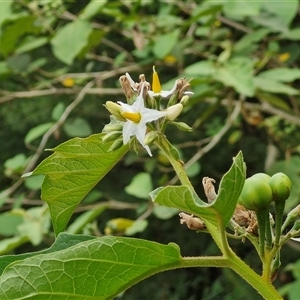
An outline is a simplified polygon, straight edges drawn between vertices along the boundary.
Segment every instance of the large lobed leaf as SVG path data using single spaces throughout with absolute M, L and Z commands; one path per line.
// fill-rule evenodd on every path
M 60 251 L 38 255 L 10 264 L 4 271 L 0 279 L 0 299 L 36 299 L 40 300 L 47 299 L 59 300 L 74 299 L 111 299 L 130 286 L 147 277 L 156 273 L 180 265 L 181 259 L 178 246 L 174 244 L 164 245 L 153 242 L 131 238 L 117 237 L 101 237 L 79 243 Z
M 241 151 L 234 159 L 234 161 L 230 169 L 223 177 L 220 183 L 218 195 L 215 201 L 211 204 L 206 203 L 199 199 L 191 189 L 187 186 L 177 186 L 173 187 L 171 186 L 157 189 L 150 194 L 152 200 L 162 205 L 177 208 L 188 213 L 193 214 L 214 225 L 217 226 L 219 221 L 225 226 L 233 215 L 238 199 L 243 187 L 246 175 L 246 168 Z
M 102 134 L 96 134 L 85 138 L 74 138 L 64 143 L 53 149 L 54 153 L 43 161 L 33 172 L 32 175 L 42 174 L 46 175 L 42 187 L 42 198 L 49 206 L 51 216 L 54 228 L 56 234 L 64 230 L 74 210 L 87 193 L 104 177 L 123 156 L 128 150 L 128 146 L 124 146 L 113 152 L 107 152 L 112 143 L 107 143 L 103 144 L 101 140 Z

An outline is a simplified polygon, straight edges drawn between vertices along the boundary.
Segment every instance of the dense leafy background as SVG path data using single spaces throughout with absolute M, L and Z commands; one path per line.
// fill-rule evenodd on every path
M 47 209 L 40 197 L 41 176 L 19 178 L 22 174 L 33 170 L 49 153 L 42 150 L 55 147 L 73 137 L 84 137 L 101 132 L 109 117 L 102 104 L 109 100 L 124 100 L 118 77 L 128 71 L 137 82 L 140 73 L 144 73 L 150 82 L 154 63 L 165 88 L 171 87 L 173 79 L 181 77 L 193 78 L 192 87 L 194 94 L 180 118 L 195 129 L 189 134 L 178 131 L 175 127 L 168 129 L 167 135 L 179 150 L 195 188 L 203 199 L 202 177 L 209 176 L 219 180 L 232 164 L 232 158 L 242 149 L 247 168 L 247 176 L 264 171 L 271 174 L 280 171 L 287 173 L 294 183 L 287 209 L 299 204 L 299 140 L 300 111 L 299 107 L 300 45 L 299 1 L 205 1 L 72 1 L 14 0 L 0 2 L 0 114 L 1 126 L 0 179 L 1 203 L 0 226 L 0 253 L 19 254 L 48 248 L 55 241 Z M 178 211 L 152 205 L 147 195 L 151 190 L 168 183 L 177 183 L 171 168 L 160 151 L 154 151 L 154 158 L 148 158 L 142 150 L 139 156 L 131 152 L 97 185 L 76 210 L 66 231 L 73 233 L 132 235 L 161 243 L 175 242 L 180 245 L 183 255 L 216 254 L 218 250 L 206 234 L 197 234 L 180 225 L 177 215 Z M 184 298 L 195 299 L 259 299 L 255 292 L 229 270 L 195 269 L 162 273 L 146 280 L 124 293 L 123 299 L 180 299 Z M 299 246 L 292 243 L 283 248 L 282 265 L 290 265 L 281 271 L 275 284 L 291 299 L 295 299 L 299 292 L 299 274 L 296 263 L 299 257 Z M 255 269 L 260 267 L 249 245 L 236 242 L 232 247 Z

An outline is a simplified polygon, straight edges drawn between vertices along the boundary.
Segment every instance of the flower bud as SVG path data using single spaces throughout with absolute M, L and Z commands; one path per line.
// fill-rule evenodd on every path
M 114 141 L 120 137 L 122 133 L 121 131 L 113 131 L 108 133 L 102 137 L 102 142 L 105 142 L 103 143 L 107 142 Z
M 107 110 L 119 120 L 124 122 L 127 120 L 121 115 L 122 111 L 121 106 L 116 103 L 111 101 L 107 101 L 105 105 L 104 105 Z
M 166 115 L 167 119 L 171 121 L 172 121 L 178 117 L 182 111 L 183 109 L 183 105 L 180 103 L 178 103 L 174 105 L 169 107 L 165 110 L 167 114 Z
M 106 133 L 116 131 L 122 131 L 123 127 L 123 125 L 121 124 L 110 124 L 112 123 L 105 125 L 102 131 L 104 133 Z
M 290 211 L 287 215 L 287 219 L 290 219 L 292 221 L 296 220 L 300 215 L 300 205 L 298 205 Z
M 149 145 L 149 144 L 153 143 L 153 142 L 158 136 L 158 135 L 157 131 L 152 131 L 148 132 L 145 136 L 145 137 L 144 141 L 145 145 Z
M 122 138 L 118 138 L 120 139 L 115 140 L 108 150 L 106 151 L 109 152 L 113 152 L 113 151 L 117 150 L 123 146 L 123 140 Z
M 291 185 L 292 185 L 291 181 L 287 175 L 281 172 L 274 174 L 271 178 L 269 182 L 269 184 L 272 190 L 273 195 L 273 199 L 276 203 L 277 200 L 278 202 L 285 201 L 287 200 L 290 194 L 291 190 Z
M 170 124 L 174 125 L 180 130 L 186 132 L 192 132 L 193 130 L 194 129 L 185 123 L 183 122 L 171 122 Z
M 183 106 L 187 105 L 189 101 L 189 96 L 188 95 L 184 95 L 181 99 L 180 102 Z

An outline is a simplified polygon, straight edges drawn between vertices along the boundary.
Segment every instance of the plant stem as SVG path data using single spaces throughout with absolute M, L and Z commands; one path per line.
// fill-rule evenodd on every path
M 271 226 L 269 224 L 269 222 L 267 222 L 267 218 L 269 218 L 269 214 L 268 209 L 264 209 L 256 211 L 256 213 L 258 224 L 259 243 L 259 255 L 264 263 L 265 260 L 265 242 L 267 226 Z
M 282 298 L 271 283 L 267 280 L 265 280 L 251 269 L 248 265 L 243 262 L 235 253 L 231 251 L 228 257 L 223 256 L 207 257 L 184 257 L 181 263 L 178 267 L 217 267 L 221 268 L 225 267 L 230 268 L 233 270 L 252 286 L 253 288 L 257 290 L 260 295 L 265 299 L 282 300 Z
M 274 244 L 277 245 L 278 245 L 280 240 L 282 229 L 282 223 L 284 210 L 285 206 L 285 202 L 283 201 L 275 201 L 275 239 Z
M 234 253 L 228 244 L 226 237 L 226 232 L 223 224 L 219 223 L 220 229 L 211 224 L 206 224 L 207 228 L 220 249 L 224 256 L 204 257 L 187 257 L 183 258 L 180 264 L 170 268 L 193 267 L 227 267 L 232 269 L 251 285 L 266 299 L 271 299 L 276 300 L 282 299 L 274 287 L 268 279 L 260 276 L 255 272 Z M 182 184 L 189 186 L 194 192 L 194 189 L 186 173 L 180 160 L 176 149 L 175 149 L 162 134 L 156 142 L 156 145 L 165 153 L 169 160 Z M 266 230 L 265 225 L 270 226 L 269 222 L 266 222 L 266 215 L 269 219 L 268 209 L 264 214 L 263 220 L 264 226 L 262 235 L 264 240 L 259 244 L 264 248 L 265 234 Z M 263 255 L 265 251 L 261 249 Z
M 164 136 L 161 136 L 156 144 L 158 147 L 160 149 L 165 153 L 168 158 L 182 185 L 186 185 L 189 186 L 194 192 L 194 188 L 189 179 L 183 167 L 183 163 L 180 161 L 177 150 L 174 148 Z

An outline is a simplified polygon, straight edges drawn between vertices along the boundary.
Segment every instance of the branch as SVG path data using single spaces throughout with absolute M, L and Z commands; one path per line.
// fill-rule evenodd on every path
M 10 93 L 6 91 L 4 93 L 8 94 L 0 98 L 0 103 L 3 103 L 12 100 L 16 98 L 30 98 L 51 95 L 56 94 L 54 95 L 65 94 L 74 94 L 80 92 L 81 89 L 77 88 L 68 89 L 66 88 L 50 88 L 52 89 L 26 91 L 16 92 Z M 123 90 L 119 88 L 93 88 L 88 91 L 87 94 L 93 94 L 106 95 L 108 94 L 113 95 L 122 94 Z

